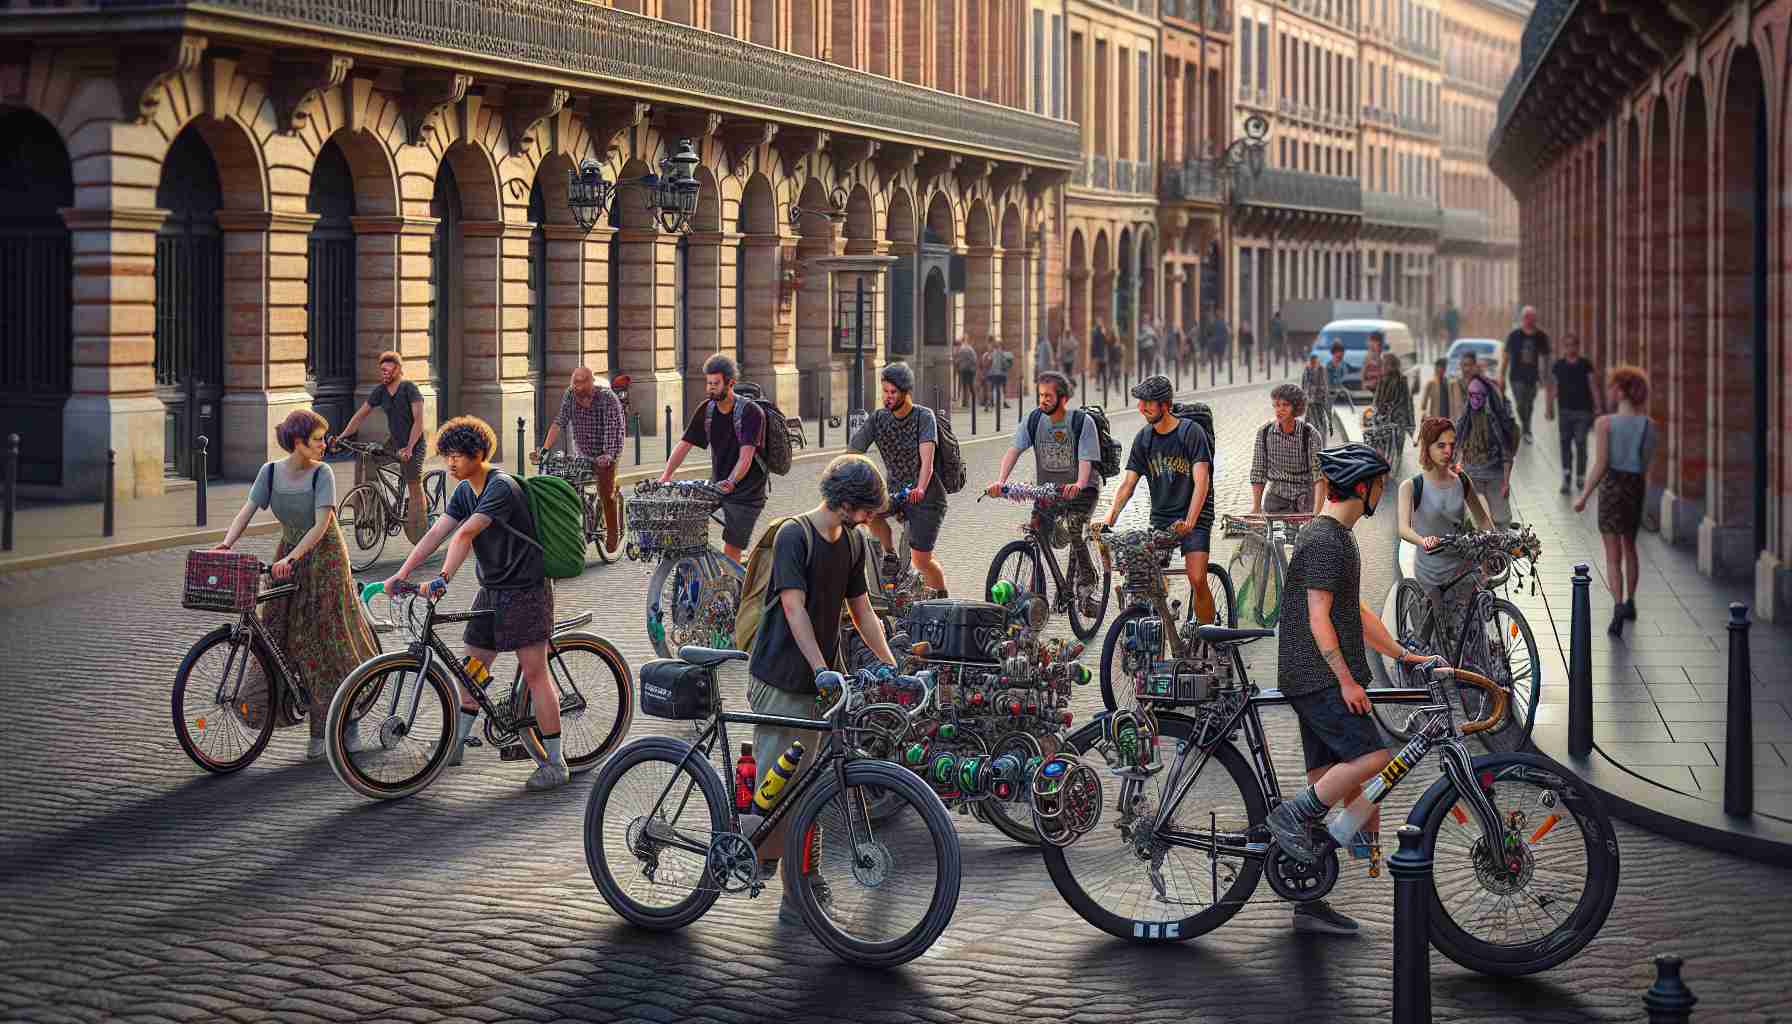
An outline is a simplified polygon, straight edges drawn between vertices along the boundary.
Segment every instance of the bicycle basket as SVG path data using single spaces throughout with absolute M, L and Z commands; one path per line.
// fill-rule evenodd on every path
M 260 562 L 254 555 L 222 551 L 195 551 L 188 553 L 185 572 L 182 607 L 193 610 L 238 614 L 254 609 L 260 578 Z
M 629 542 L 628 555 L 642 561 L 655 561 L 663 555 L 702 550 L 708 543 L 709 516 L 718 506 L 717 502 L 700 497 L 666 493 L 649 493 L 634 497 L 624 505 Z

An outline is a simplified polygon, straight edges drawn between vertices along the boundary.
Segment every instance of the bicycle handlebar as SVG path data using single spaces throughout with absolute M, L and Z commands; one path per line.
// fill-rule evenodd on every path
M 1486 718 L 1462 724 L 1459 731 L 1465 736 L 1487 731 L 1497 726 L 1506 716 L 1508 708 L 1508 696 L 1505 690 L 1490 679 L 1478 673 L 1463 668 L 1439 667 L 1431 670 L 1431 678 L 1435 681 L 1447 678 L 1454 678 L 1461 682 L 1467 682 L 1489 693 L 1493 699 L 1492 709 Z
M 1069 485 L 1041 484 L 1030 485 L 1018 484 L 1001 484 L 998 498 L 1018 502 L 1051 502 L 1063 499 Z M 977 500 L 980 501 L 989 496 L 986 490 L 980 493 Z

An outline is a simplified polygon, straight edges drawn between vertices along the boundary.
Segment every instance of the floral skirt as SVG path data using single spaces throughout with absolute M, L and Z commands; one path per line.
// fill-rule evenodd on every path
M 332 523 L 316 548 L 295 563 L 290 582 L 297 583 L 297 593 L 261 605 L 260 622 L 286 655 L 288 668 L 296 674 L 296 681 L 307 690 L 311 699 L 307 708 L 293 707 L 284 700 L 276 711 L 278 725 L 291 726 L 309 716 L 311 736 L 323 737 L 326 713 L 339 686 L 354 669 L 381 650 L 357 600 L 345 542 L 338 528 Z M 266 706 L 266 681 L 253 671 L 244 683 L 245 700 L 253 706 Z M 286 529 L 278 545 L 275 558 L 283 558 L 302 538 L 306 530 Z
M 1646 497 L 1646 480 L 1643 474 L 1608 470 L 1599 486 L 1597 522 L 1600 533 L 1635 536 L 1640 529 Z

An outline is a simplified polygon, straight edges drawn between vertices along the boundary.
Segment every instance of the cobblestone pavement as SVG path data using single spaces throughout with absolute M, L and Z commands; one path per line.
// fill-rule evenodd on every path
M 844 967 L 805 933 L 775 923 L 776 883 L 761 900 L 727 899 L 680 934 L 649 934 L 624 925 L 596 894 L 583 859 L 582 823 L 588 780 L 539 797 L 521 787 L 528 765 L 503 764 L 485 747 L 418 797 L 386 805 L 359 799 L 303 754 L 304 729 L 280 732 L 257 764 L 232 778 L 207 778 L 186 760 L 171 733 L 167 692 L 185 648 L 216 621 L 178 608 L 179 551 L 162 551 L 10 576 L 1 596 L 0 664 L 16 707 L 55 695 L 54 709 L 16 724 L 0 808 L 0 1018 L 38 1020 L 817 1020 L 890 1021 L 1386 1019 L 1390 987 L 1391 887 L 1348 867 L 1333 901 L 1364 922 L 1364 934 L 1350 941 L 1294 935 L 1268 889 L 1221 931 L 1185 944 L 1143 948 L 1112 940 L 1076 918 L 1049 883 L 1037 856 L 968 818 L 958 818 L 966 868 L 954 923 L 926 957 L 879 975 Z M 1636 1021 L 1656 951 L 1682 952 L 1703 1020 L 1792 1020 L 1782 978 L 1792 915 L 1792 874 L 1620 827 L 1624 861 L 1619 901 L 1601 937 L 1573 962 L 1534 980 L 1486 980 L 1433 956 L 1435 1017 L 1447 1021 Z M 649 657 L 641 614 L 644 567 L 596 567 L 562 589 L 561 610 L 590 606 L 635 666 Z M 1022 509 L 955 497 L 941 552 L 960 592 L 973 591 Z M 1244 508 L 1250 429 L 1268 412 L 1266 399 L 1238 396 L 1219 400 L 1221 507 Z M 1360 525 L 1373 607 L 1391 580 L 1391 515 Z M 774 511 L 806 506 L 821 466 L 812 462 L 778 483 Z M 1284 767 L 1298 764 L 1291 715 L 1280 711 L 1269 722 Z M 1003 450 L 999 442 L 967 447 L 972 481 L 987 480 Z M 1423 787 L 1408 784 L 1392 796 L 1390 821 L 1399 821 Z M 1251 651 L 1256 678 L 1273 682 L 1273 645 Z M 1094 685 L 1079 693 L 1079 717 L 1100 703 Z M 669 731 L 669 724 L 640 719 L 634 732 Z M 457 587 L 448 604 L 464 608 L 473 589 Z M 1138 428 L 1130 413 L 1116 423 L 1123 436 Z

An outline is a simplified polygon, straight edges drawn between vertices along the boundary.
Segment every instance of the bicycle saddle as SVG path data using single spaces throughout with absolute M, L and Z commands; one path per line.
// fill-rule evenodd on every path
M 716 649 L 693 645 L 688 645 L 679 648 L 677 653 L 680 660 L 706 668 L 713 668 L 729 661 L 740 660 L 747 660 L 751 655 L 747 652 L 729 649 Z
M 1210 645 L 1237 643 L 1275 636 L 1274 629 L 1230 628 L 1214 625 L 1200 625 L 1197 630 L 1197 636 L 1200 641 Z

